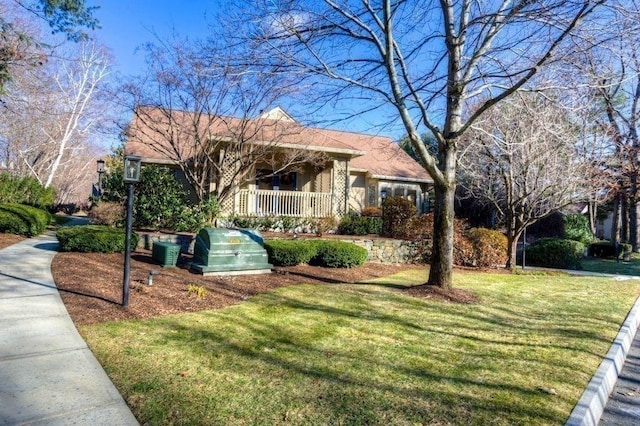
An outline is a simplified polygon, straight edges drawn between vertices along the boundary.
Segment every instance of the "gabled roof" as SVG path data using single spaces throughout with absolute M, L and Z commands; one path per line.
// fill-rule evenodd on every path
M 129 155 L 137 155 L 147 162 L 167 163 L 171 161 L 167 153 L 167 138 L 171 136 L 177 140 L 190 140 L 193 136 L 194 123 L 198 123 L 200 135 L 204 135 L 211 140 L 229 141 L 236 140 L 242 135 L 255 144 L 265 144 L 283 148 L 304 149 L 342 155 L 351 157 L 350 168 L 354 171 L 366 172 L 374 178 L 405 181 L 432 182 L 431 177 L 423 168 L 388 137 L 377 136 L 303 126 L 279 107 L 261 114 L 257 119 L 243 119 L 219 116 L 202 116 L 198 118 L 194 113 L 173 110 L 167 111 L 149 107 L 139 107 L 129 128 L 125 152 Z M 182 158 L 191 158 L 190 151 L 194 149 L 193 144 L 180 144 Z

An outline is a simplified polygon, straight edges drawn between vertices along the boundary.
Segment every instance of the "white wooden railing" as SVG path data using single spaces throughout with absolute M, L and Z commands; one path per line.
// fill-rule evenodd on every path
M 326 217 L 332 215 L 332 195 L 329 193 L 322 193 L 290 191 L 256 190 L 244 189 L 237 192 L 236 199 L 236 213 L 240 215 L 280 215 L 298 217 Z

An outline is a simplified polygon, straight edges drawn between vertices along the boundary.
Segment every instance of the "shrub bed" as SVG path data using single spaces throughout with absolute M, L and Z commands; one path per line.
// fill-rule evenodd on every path
M 0 205 L 0 232 L 31 236 L 39 235 L 44 231 L 51 220 L 51 216 L 48 212 L 38 208 L 20 204 L 12 203 L 4 203 Z
M 343 216 L 338 227 L 338 233 L 344 235 L 368 235 L 372 234 L 379 235 L 382 230 L 382 218 L 373 216 L 364 216 L 354 212 L 351 212 L 344 216 Z
M 616 257 L 616 250 L 614 244 L 609 241 L 598 241 L 590 244 L 588 248 L 588 255 L 590 256 L 602 258 L 612 258 Z M 620 256 L 626 256 L 630 255 L 633 247 L 629 244 L 623 243 L 619 243 L 618 254 Z
M 29 177 L 15 177 L 11 176 L 7 173 L 0 173 L 0 203 L 6 203 L 23 204 L 45 209 L 50 208 L 53 204 L 55 196 L 55 191 L 51 188 L 46 188 L 38 182 L 35 178 Z
M 125 251 L 125 230 L 121 228 L 115 228 L 99 225 L 85 225 L 87 226 L 62 227 L 57 230 L 56 235 L 60 243 L 60 250 L 63 251 L 112 253 Z M 138 234 L 132 233 L 131 238 L 131 247 L 132 251 L 137 245 L 138 239 Z
M 578 241 L 554 238 L 549 238 L 540 240 L 533 245 L 526 248 L 526 262 L 529 264 L 546 267 L 557 268 L 575 269 L 580 267 L 580 260 L 582 259 L 585 249 L 585 245 Z
M 269 262 L 277 266 L 290 266 L 305 263 L 335 268 L 348 268 L 360 265 L 366 261 L 368 254 L 367 249 L 348 242 L 328 240 L 271 240 L 263 242 L 269 257 Z
M 269 262 L 278 266 L 291 266 L 303 263 L 309 263 L 312 258 L 317 254 L 317 245 L 315 241 L 307 240 L 270 240 L 264 242 L 264 246 L 267 252 L 269 258 Z
M 312 260 L 313 263 L 317 263 L 323 266 L 334 268 L 349 268 L 361 265 L 366 261 L 368 254 L 366 249 L 351 243 L 340 241 L 331 241 L 325 240 L 318 244 L 316 256 Z

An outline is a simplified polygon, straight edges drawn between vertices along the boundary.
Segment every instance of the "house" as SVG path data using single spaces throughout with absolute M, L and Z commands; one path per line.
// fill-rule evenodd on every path
M 210 171 L 205 174 L 207 190 L 218 195 L 223 213 L 245 216 L 254 215 L 281 215 L 303 217 L 341 216 L 350 210 L 360 211 L 363 207 L 380 206 L 384 197 L 401 196 L 412 200 L 421 213 L 428 209 L 428 194 L 434 182 L 426 171 L 389 138 L 377 136 L 303 126 L 278 107 L 251 119 L 210 116 L 196 120 L 191 112 L 167 111 L 146 107 L 138 110 L 129 128 L 125 154 L 141 156 L 143 164 L 162 164 L 172 166 L 185 185 L 188 179 L 176 165 L 208 161 L 213 158 Z M 206 156 L 201 153 L 208 149 Z

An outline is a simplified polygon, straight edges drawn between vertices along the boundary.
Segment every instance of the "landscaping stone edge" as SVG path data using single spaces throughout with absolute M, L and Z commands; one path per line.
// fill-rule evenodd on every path
M 567 426 L 575 426 L 582 425 L 589 426 L 598 424 L 611 393 L 615 385 L 631 346 L 633 340 L 640 324 L 640 298 L 638 298 L 626 318 L 617 336 L 603 361 L 589 383 L 586 389 L 565 424 Z

